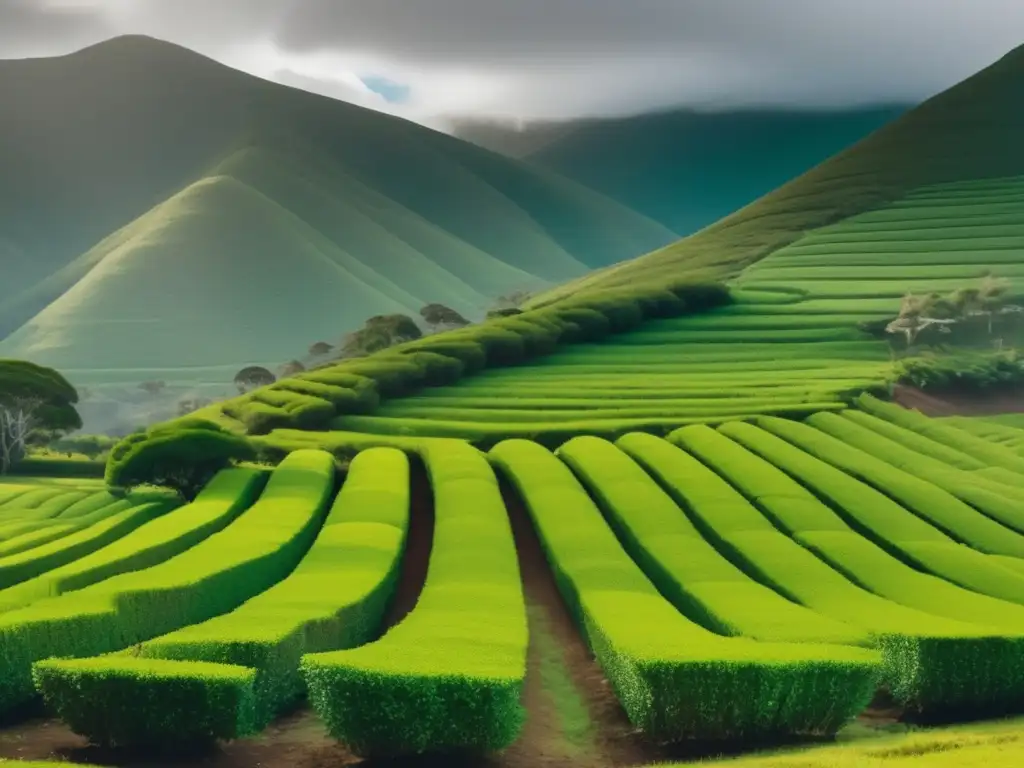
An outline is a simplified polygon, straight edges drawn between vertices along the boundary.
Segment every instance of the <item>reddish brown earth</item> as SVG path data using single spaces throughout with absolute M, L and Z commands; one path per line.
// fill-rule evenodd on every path
M 0 728 L 0 758 L 31 760 L 59 760 L 124 768 L 340 768 L 357 765 L 373 768 L 624 768 L 675 759 L 699 759 L 728 752 L 737 752 L 761 745 L 737 744 L 726 750 L 719 745 L 693 744 L 671 750 L 649 743 L 632 727 L 566 608 L 528 515 L 518 497 L 506 488 L 504 493 L 516 542 L 526 598 L 532 614 L 544 617 L 544 629 L 560 645 L 564 667 L 587 708 L 594 737 L 584 751 L 565 742 L 554 698 L 545 690 L 539 668 L 538 648 L 531 642 L 523 701 L 528 717 L 519 741 L 501 754 L 484 757 L 459 759 L 448 756 L 387 761 L 360 761 L 331 739 L 314 714 L 306 708 L 280 719 L 260 736 L 217 745 L 206 753 L 191 755 L 136 754 L 93 748 L 55 719 L 38 717 Z M 403 564 L 403 573 L 385 625 L 397 624 L 415 607 L 426 575 L 434 524 L 432 497 L 425 472 L 418 466 L 412 476 L 413 502 L 409 538 Z M 884 705 L 871 708 L 860 720 L 862 728 L 882 730 L 896 722 L 899 713 Z
M 912 387 L 896 386 L 892 400 L 907 408 L 916 409 L 929 416 L 937 417 L 950 416 L 980 416 L 1024 412 L 1024 391 L 1014 390 L 1003 390 L 982 395 L 975 393 L 944 391 L 940 393 L 928 393 Z

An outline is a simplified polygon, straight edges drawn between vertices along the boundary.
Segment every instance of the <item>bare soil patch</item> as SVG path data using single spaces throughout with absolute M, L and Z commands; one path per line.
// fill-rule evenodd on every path
M 909 409 L 917 409 L 926 415 L 934 417 L 955 416 L 981 416 L 1024 412 L 1024 390 L 1014 389 L 1003 389 L 984 394 L 951 390 L 945 390 L 939 393 L 927 392 L 912 387 L 896 386 L 893 395 L 893 401 Z

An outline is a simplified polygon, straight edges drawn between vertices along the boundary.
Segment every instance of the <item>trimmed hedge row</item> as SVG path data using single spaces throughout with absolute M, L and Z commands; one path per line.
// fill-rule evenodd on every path
M 916 464 L 946 473 L 951 465 L 957 477 L 973 485 L 1017 502 L 1024 502 L 1024 492 L 1019 485 L 1024 481 L 1024 476 L 1002 466 L 990 466 L 964 453 L 917 433 L 862 411 L 850 410 L 848 420 L 875 433 L 879 436 L 899 445 L 904 451 L 894 450 L 894 456 L 898 459 L 908 456 L 907 451 L 912 451 L 924 458 L 916 458 Z
M 892 403 L 888 403 L 866 394 L 857 398 L 857 404 L 862 410 L 969 454 L 984 461 L 988 466 L 1000 466 L 1024 475 L 1024 457 L 1018 455 L 1013 451 L 976 436 L 956 427 L 950 426 L 938 420 L 931 419 L 917 411 L 908 410 Z
M 216 738 L 231 739 L 261 731 L 275 715 L 296 701 L 306 690 L 298 668 L 303 653 L 358 646 L 374 638 L 394 589 L 407 533 L 410 504 L 408 458 L 396 449 L 374 448 L 361 453 L 351 464 L 348 477 L 320 532 L 297 568 L 284 580 L 229 613 L 148 641 L 130 651 L 99 658 L 45 662 L 36 666 L 36 677 L 46 700 L 74 730 L 101 744 L 144 746 L 203 743 Z
M 34 520 L 18 523 L 11 523 L 3 528 L 3 541 L 0 545 L 0 558 L 16 554 L 40 545 L 50 542 L 93 524 L 133 506 L 132 500 L 122 499 L 113 502 L 89 514 L 68 518 L 61 517 L 43 520 Z
M 789 601 L 751 578 L 712 547 L 674 502 L 626 453 L 610 442 L 594 437 L 578 437 L 561 446 L 555 454 L 567 464 L 595 501 L 628 554 L 667 599 L 687 617 L 716 633 L 765 641 L 834 643 L 850 645 L 870 645 L 868 634 L 852 626 L 821 615 Z M 646 442 L 656 451 L 659 444 L 674 450 L 658 438 L 637 434 L 628 439 L 634 444 Z
M 678 613 L 628 556 L 588 495 L 567 467 L 538 444 L 513 439 L 495 446 L 490 455 L 520 492 L 539 535 L 561 591 L 632 723 L 658 741 L 673 741 L 695 737 L 710 739 L 792 733 L 833 733 L 867 704 L 875 690 L 879 667 L 875 651 L 838 645 L 759 642 L 716 635 Z
M 0 591 L 70 563 L 114 542 L 145 524 L 174 509 L 179 505 L 178 501 L 169 499 L 141 504 L 106 517 L 100 521 L 42 545 L 0 558 Z
M 335 738 L 359 755 L 400 755 L 430 751 L 484 751 L 505 748 L 517 738 L 525 718 L 520 700 L 526 667 L 527 630 L 525 606 L 513 536 L 495 474 L 479 451 L 465 444 L 431 445 L 422 449 L 434 494 L 435 515 L 434 538 L 426 580 L 414 610 L 379 640 L 357 649 L 306 655 L 301 663 L 313 706 Z
M 193 503 L 151 522 L 129 533 L 117 541 L 90 554 L 32 579 L 0 591 L 0 612 L 14 610 L 46 597 L 55 597 L 70 591 L 78 590 L 121 573 L 141 570 L 158 564 L 190 548 L 226 526 L 255 501 L 266 480 L 266 471 L 253 469 L 229 469 L 221 472 L 208 484 Z
M 988 468 L 988 464 L 969 454 L 928 437 L 862 411 L 851 410 L 849 417 L 856 423 L 871 429 L 880 435 L 901 444 L 909 449 L 962 470 L 974 471 Z
M 41 521 L 56 517 L 72 506 L 90 497 L 86 492 L 73 490 L 60 492 L 37 505 L 27 506 L 16 500 L 4 506 L 0 518 L 4 523 L 28 521 Z
M 990 705 L 1019 706 L 1024 700 L 1024 637 L 943 618 L 897 604 L 855 585 L 795 541 L 781 533 L 732 486 L 691 455 L 672 445 L 670 450 L 649 451 L 646 443 L 634 448 L 632 435 L 619 441 L 619 445 L 642 464 L 689 513 L 701 532 L 725 555 L 753 577 L 788 598 L 815 611 L 871 632 L 883 656 L 883 680 L 895 698 L 909 709 L 940 712 L 952 708 Z M 703 503 L 690 503 L 695 496 Z
M 778 468 L 709 427 L 697 426 L 682 430 L 671 438 L 731 483 L 785 533 L 856 583 L 893 602 L 938 616 L 1024 634 L 1024 607 L 966 590 L 941 579 L 915 570 L 856 533 L 836 514 Z
M 488 448 L 507 438 L 533 439 L 549 447 L 555 447 L 576 436 L 592 435 L 613 439 L 632 431 L 643 430 L 662 434 L 677 427 L 692 423 L 714 423 L 751 417 L 758 412 L 736 409 L 726 413 L 705 413 L 698 416 L 669 416 L 622 418 L 588 418 L 589 414 L 581 413 L 579 419 L 553 422 L 544 419 L 545 414 L 537 413 L 534 421 L 513 422 L 491 421 L 452 421 L 418 418 L 390 418 L 386 416 L 348 416 L 335 418 L 330 426 L 336 431 L 415 437 L 453 438 L 467 440 L 482 448 Z M 830 410 L 843 410 L 848 406 L 841 402 L 814 402 L 785 404 L 761 407 L 760 411 L 794 418 L 802 418 L 810 414 Z
M 59 487 L 45 487 L 28 490 L 17 494 L 0 505 L 0 519 L 8 519 L 12 514 L 21 513 L 27 510 L 35 509 L 45 502 L 55 498 L 69 493 L 66 489 Z
M 760 456 L 810 489 L 853 528 L 880 547 L 918 569 L 979 593 L 1018 603 L 1024 603 L 1024 578 L 996 564 L 986 555 L 961 545 L 878 491 L 776 436 L 752 424 L 736 422 L 722 425 L 718 431 Z
M 876 489 L 956 540 L 972 548 L 989 554 L 1024 558 L 1024 537 L 974 509 L 942 488 L 880 459 L 874 454 L 857 448 L 810 425 L 772 417 L 759 417 L 754 422 L 763 429 L 786 440 L 809 454 L 838 468 L 849 475 Z
M 876 455 L 898 468 L 911 473 L 943 489 L 993 519 L 1017 532 L 1024 532 L 1024 510 L 1019 502 L 984 485 L 988 481 L 910 450 L 850 420 L 827 413 L 818 413 L 806 419 L 807 423 L 853 446 Z
M 664 291 L 600 291 L 581 298 L 570 298 L 558 304 L 409 342 L 366 357 L 345 361 L 324 368 L 306 372 L 221 404 L 220 410 L 251 434 L 263 434 L 277 428 L 326 429 L 331 417 L 372 412 L 381 398 L 399 397 L 425 386 L 444 386 L 485 368 L 514 365 L 552 351 L 561 343 L 592 341 L 636 327 L 645 319 L 702 311 L 730 302 L 728 290 L 723 284 L 681 284 Z
M 53 657 L 86 657 L 120 650 L 149 638 L 224 613 L 283 578 L 296 565 L 316 534 L 334 486 L 334 462 L 328 453 L 304 449 L 288 456 L 272 473 L 264 493 L 254 505 L 225 528 L 177 556 L 142 571 L 121 574 L 81 590 L 0 615 L 0 714 L 35 697 L 31 666 L 36 661 Z

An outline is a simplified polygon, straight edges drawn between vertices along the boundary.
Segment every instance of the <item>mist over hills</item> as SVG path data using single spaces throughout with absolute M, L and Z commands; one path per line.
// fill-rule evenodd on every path
M 455 123 L 454 134 L 513 157 L 518 157 L 572 179 L 660 222 L 680 235 L 688 235 L 741 208 L 900 116 L 908 108 L 902 104 L 844 109 L 820 110 L 754 109 L 706 112 L 683 109 L 628 117 L 528 124 L 519 129 L 498 123 L 466 120 Z
M 699 232 L 652 253 L 594 273 L 548 294 L 548 298 L 576 290 L 648 283 L 655 285 L 680 274 L 718 278 L 733 278 L 754 263 L 824 227 L 901 200 L 916 190 L 932 186 L 1024 175 L 1024 102 L 1020 97 L 1024 73 L 1024 45 L 973 76 L 930 99 L 846 149 L 747 206 Z M 905 232 L 899 251 L 917 251 L 926 262 L 936 248 L 936 239 L 953 237 L 937 228 L 955 228 L 959 218 L 987 212 L 984 207 L 998 201 L 1004 229 L 999 235 L 1000 245 L 1017 254 L 1024 253 L 1024 218 L 1019 207 L 1005 201 L 982 198 L 942 212 L 940 218 L 927 223 L 933 234 L 921 230 Z M 988 242 L 957 244 L 965 263 L 983 267 L 986 263 Z M 838 265 L 869 248 L 865 243 L 847 241 L 846 247 L 833 247 L 833 258 Z M 893 246 L 875 246 L 883 260 Z
M 581 185 L 408 121 L 251 77 L 175 45 L 140 36 L 117 38 L 63 57 L 0 61 L 0 102 L 5 106 L 0 136 L 0 253 L 4 271 L 0 294 L 0 354 L 56 366 L 75 379 L 99 383 L 156 372 L 194 371 L 213 364 L 226 368 L 291 359 L 317 339 L 336 339 L 375 313 L 414 312 L 425 303 L 439 301 L 477 317 L 502 293 L 557 283 L 672 241 L 672 231 Z

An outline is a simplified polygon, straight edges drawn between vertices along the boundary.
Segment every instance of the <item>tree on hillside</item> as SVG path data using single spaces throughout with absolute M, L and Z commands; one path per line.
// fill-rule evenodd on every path
M 311 357 L 321 357 L 329 354 L 334 348 L 330 343 L 319 341 L 311 345 L 308 350 L 308 355 Z
M 55 370 L 23 361 L 0 360 L 0 475 L 7 473 L 14 464 L 22 459 L 31 444 L 45 444 L 70 431 L 81 428 L 82 422 L 74 406 L 78 401 L 78 394 L 72 385 Z
M 376 315 L 368 319 L 362 328 L 345 336 L 340 346 L 340 358 L 355 357 L 368 355 L 395 345 L 421 338 L 422 332 L 413 318 L 403 314 Z
M 274 383 L 277 380 L 273 373 L 264 367 L 256 366 L 249 366 L 239 371 L 235 376 L 233 380 L 240 394 L 244 394 L 251 390 Z
M 151 396 L 158 396 L 166 387 L 166 383 L 162 381 L 145 381 L 140 384 L 139 388 Z
M 430 303 L 421 308 L 419 314 L 431 329 L 435 331 L 442 329 L 462 327 L 469 325 L 470 321 L 453 309 L 439 303 Z
M 305 365 L 297 360 L 293 360 L 287 363 L 286 363 L 280 367 L 279 371 L 282 378 L 293 376 L 306 370 Z
M 494 310 L 504 310 L 508 309 L 521 308 L 530 297 L 531 293 L 525 290 L 514 290 L 509 293 L 499 297 L 495 301 Z

